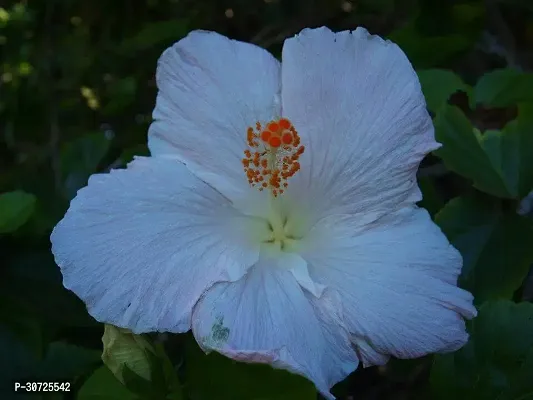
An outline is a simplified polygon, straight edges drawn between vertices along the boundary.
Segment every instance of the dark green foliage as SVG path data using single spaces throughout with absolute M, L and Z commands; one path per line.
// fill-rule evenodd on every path
M 529 303 L 516 304 L 509 301 L 486 302 L 481 308 L 479 315 L 471 324 L 469 330 L 471 337 L 469 342 L 465 347 L 453 354 L 436 356 L 431 376 L 431 383 L 437 399 L 478 400 L 488 400 L 497 399 L 506 400 L 529 399 L 533 392 L 533 316 L 533 304 Z

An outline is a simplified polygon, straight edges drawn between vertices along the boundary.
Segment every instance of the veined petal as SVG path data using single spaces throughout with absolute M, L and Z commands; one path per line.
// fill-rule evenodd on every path
M 193 311 L 193 332 L 197 340 L 206 351 L 215 350 L 238 361 L 267 363 L 277 368 L 283 368 L 304 376 L 313 381 L 322 394 L 330 399 L 334 398 L 329 392 L 329 388 L 345 377 L 356 368 L 358 361 L 349 341 L 347 332 L 342 329 L 342 320 L 338 317 L 339 308 L 333 305 L 335 300 L 325 292 L 322 297 L 323 301 L 319 304 L 313 294 L 304 292 L 287 267 L 291 260 L 282 257 L 271 259 L 262 258 L 240 281 L 229 283 L 221 283 L 214 285 L 198 303 Z
M 197 176 L 231 199 L 242 197 L 242 192 L 250 189 L 241 161 L 247 146 L 247 127 L 255 127 L 256 122 L 267 122 L 280 115 L 280 63 L 265 50 L 254 45 L 232 40 L 213 32 L 195 31 L 164 52 L 159 61 L 157 71 L 158 97 L 153 115 L 154 121 L 149 130 L 149 147 L 152 155 L 168 154 L 176 156 Z
M 312 242 L 303 256 L 307 261 L 312 279 L 338 291 L 341 298 L 346 324 L 362 362 L 367 365 L 384 363 L 388 355 L 404 358 L 418 357 L 428 353 L 453 351 L 465 344 L 468 338 L 463 319 L 475 317 L 477 311 L 472 304 L 473 298 L 470 293 L 456 286 L 462 263 L 461 255 L 449 243 L 438 227 L 433 223 L 425 210 L 414 207 L 408 207 L 380 219 L 362 229 L 353 229 L 359 225 L 355 217 L 331 218 L 320 223 L 314 228 Z
M 283 49 L 282 78 L 282 97 L 283 115 L 289 118 L 299 132 L 306 150 L 301 159 L 301 172 L 295 176 L 289 187 L 290 195 L 297 199 L 294 203 L 308 204 L 316 219 L 329 214 L 359 214 L 366 223 L 388 212 L 419 200 L 420 195 L 415 176 L 419 163 L 426 154 L 439 146 L 434 139 L 434 132 L 417 76 L 405 55 L 395 44 L 370 34 L 364 29 L 334 33 L 327 28 L 306 29 L 293 38 L 286 40 Z
M 87 305 L 89 313 L 99 321 L 131 329 L 135 332 L 161 331 L 182 332 L 190 329 L 192 308 L 204 291 L 216 282 L 237 280 L 258 260 L 259 248 L 251 239 L 251 232 L 257 232 L 259 221 L 239 214 L 226 198 L 189 172 L 186 167 L 177 160 L 161 158 L 137 158 L 124 170 L 114 170 L 107 174 L 92 175 L 87 186 L 79 191 L 63 220 L 55 228 L 51 237 L 53 253 L 63 275 L 65 287 L 77 294 Z

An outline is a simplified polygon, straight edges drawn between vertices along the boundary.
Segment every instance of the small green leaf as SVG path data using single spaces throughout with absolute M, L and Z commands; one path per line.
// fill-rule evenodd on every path
M 120 382 L 124 383 L 123 368 L 127 367 L 133 372 L 146 380 L 150 380 L 151 374 L 151 367 L 147 352 L 155 353 L 155 351 L 150 343 L 141 335 L 136 335 L 125 329 L 119 328 L 112 325 L 106 324 L 103 337 L 103 348 L 102 359 L 104 363 L 115 375 Z
M 438 112 L 434 122 L 436 133 L 436 139 L 444 145 L 434 153 L 445 161 L 444 162 L 449 169 L 473 181 L 474 186 L 480 190 L 498 197 L 518 199 L 526 195 L 533 187 L 533 119 L 521 112 L 517 119 L 507 124 L 502 131 L 488 131 L 482 134 L 474 128 L 464 114 L 457 107 L 449 106 L 444 106 Z
M 511 69 L 499 69 L 487 73 L 480 78 L 474 89 L 475 99 L 478 104 L 494 107 L 505 107 L 515 105 L 522 102 L 533 102 L 533 73 L 527 73 L 518 71 Z
M 191 337 L 187 343 L 186 352 L 185 370 L 188 390 L 191 398 L 205 399 L 258 400 L 315 400 L 317 395 L 313 384 L 301 376 L 292 374 L 284 370 L 274 369 L 268 365 L 239 363 L 214 352 L 206 356 Z
M 463 91 L 470 95 L 471 88 L 462 81 L 460 77 L 451 71 L 438 69 L 426 69 L 417 71 L 428 108 L 433 112 L 436 112 L 442 105 L 446 104 L 451 95 L 458 91 Z
M 118 381 L 111 371 L 104 365 L 96 370 L 85 382 L 79 391 L 77 396 L 77 400 L 135 400 L 140 398 L 132 393 Z
M 453 399 L 462 400 L 522 400 L 531 399 L 533 395 L 533 338 L 533 304 L 529 303 L 517 304 L 505 300 L 487 302 L 480 308 L 478 317 L 473 320 L 469 329 L 471 337 L 467 345 L 455 353 L 436 356 L 430 378 L 432 388 L 435 398 L 445 400 Z
M 35 207 L 36 199 L 34 195 L 21 191 L 15 191 L 11 192 L 0 194 L 0 233 L 10 233 L 15 231 L 25 223 L 28 221 L 34 211 Z
M 168 365 L 169 361 L 163 349 L 153 345 L 149 339 L 142 335 L 137 335 L 125 329 L 106 324 L 104 334 L 102 339 L 104 347 L 102 357 L 103 362 L 122 384 L 126 386 L 130 392 L 149 398 L 163 398 L 168 395 L 175 399 L 181 399 L 181 388 L 175 372 L 171 377 Z
M 530 242 L 533 235 L 533 221 L 519 216 L 512 210 L 507 210 L 497 202 L 492 202 L 488 199 L 462 198 L 454 198 L 436 215 L 435 220 L 451 242 L 461 253 L 463 257 L 463 268 L 460 280 L 461 286 L 473 293 L 477 304 L 481 304 L 484 300 L 504 298 L 510 299 L 515 291 L 520 287 L 533 261 L 533 248 Z

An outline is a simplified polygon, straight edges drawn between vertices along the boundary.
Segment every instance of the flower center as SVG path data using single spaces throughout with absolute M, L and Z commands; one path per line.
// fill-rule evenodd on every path
M 287 218 L 281 216 L 278 212 L 273 212 L 268 219 L 268 225 L 270 233 L 268 237 L 263 243 L 264 245 L 272 250 L 279 250 L 288 252 L 292 252 L 296 251 L 299 240 L 302 239 L 291 234 Z
M 305 148 L 300 143 L 300 136 L 290 121 L 286 117 L 271 121 L 263 127 L 261 123 L 257 122 L 255 128 L 249 127 L 247 131 L 247 141 L 249 148 L 244 151 L 245 156 L 242 161 L 248 181 L 252 187 L 256 187 L 260 190 L 269 189 L 275 198 L 283 193 L 288 184 L 287 180 L 295 174 L 300 168 L 299 158 L 304 152 Z

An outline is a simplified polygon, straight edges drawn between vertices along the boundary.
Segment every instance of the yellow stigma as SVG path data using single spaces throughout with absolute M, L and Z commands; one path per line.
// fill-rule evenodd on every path
M 305 148 L 300 143 L 300 136 L 290 121 L 286 118 L 268 122 L 264 128 L 259 121 L 254 128 L 250 127 L 247 130 L 247 141 L 249 148 L 244 151 L 245 156 L 242 161 L 248 181 L 252 187 L 257 187 L 260 191 L 269 189 L 275 197 L 283 193 L 288 184 L 287 180 L 295 174 L 300 168 L 299 158 L 304 152 Z

